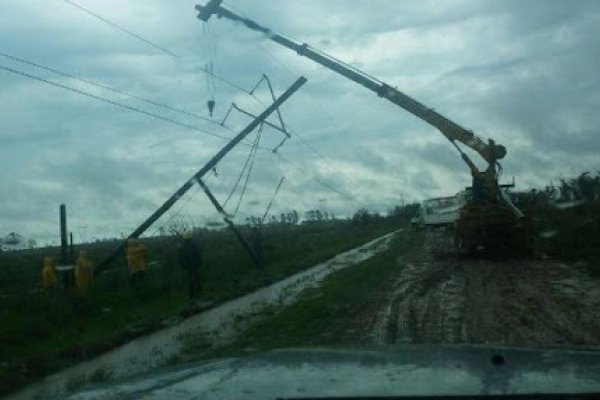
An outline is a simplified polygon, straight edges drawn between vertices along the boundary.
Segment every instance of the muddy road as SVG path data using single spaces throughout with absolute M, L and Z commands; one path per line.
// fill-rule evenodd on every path
M 383 292 L 378 294 L 363 316 L 368 328 L 355 338 L 358 343 L 472 343 L 526 346 L 600 346 L 600 282 L 592 280 L 583 269 L 553 260 L 523 260 L 509 259 L 500 261 L 467 259 L 458 259 L 453 252 L 452 236 L 448 231 L 424 232 L 423 244 L 398 257 L 399 271 Z

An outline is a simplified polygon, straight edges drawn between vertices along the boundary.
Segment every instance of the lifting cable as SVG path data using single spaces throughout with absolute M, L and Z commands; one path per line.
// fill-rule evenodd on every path
M 207 99 L 207 106 L 210 118 L 213 116 L 213 112 L 215 105 L 215 97 L 216 87 L 214 77 L 214 61 L 216 57 L 216 49 L 211 36 L 210 27 L 208 22 L 204 22 L 202 25 L 203 29 L 203 33 L 205 38 L 205 48 L 207 55 L 208 53 L 209 61 L 205 65 L 205 71 L 207 71 L 206 78 L 206 88 L 210 96 L 208 101 Z

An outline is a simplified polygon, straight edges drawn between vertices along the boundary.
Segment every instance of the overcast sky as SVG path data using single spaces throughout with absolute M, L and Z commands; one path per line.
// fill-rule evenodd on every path
M 211 84 L 200 69 L 212 61 L 214 72 L 249 90 L 265 72 L 279 94 L 302 74 L 309 82 L 282 107 L 282 114 L 289 127 L 319 152 L 318 156 L 295 137 L 279 150 L 292 164 L 259 150 L 237 220 L 262 214 L 281 176 L 287 178 L 273 206 L 273 213 L 322 208 L 344 216 L 363 206 L 381 212 L 406 200 L 454 194 L 469 183 L 469 172 L 456 152 L 437 130 L 369 91 L 230 21 L 213 19 L 206 28 L 196 17 L 193 0 L 159 1 L 76 0 L 81 5 L 179 55 L 172 57 L 98 20 L 61 0 L 0 1 L 0 51 L 206 117 Z M 591 0 L 455 0 L 289 1 L 229 0 L 232 9 L 289 36 L 308 43 L 391 84 L 484 138 L 491 137 L 509 149 L 503 162 L 505 181 L 515 178 L 519 188 L 541 186 L 558 177 L 599 170 L 600 126 L 599 100 L 600 30 L 600 2 Z M 77 241 L 129 233 L 225 144 L 223 140 L 0 70 L 0 188 L 0 236 L 12 231 L 46 242 L 58 236 L 58 204 L 68 204 L 70 227 Z M 194 126 L 205 131 L 230 137 L 250 120 L 235 113 L 226 122 L 233 132 L 202 120 L 154 106 L 0 57 L 0 65 L 18 70 Z M 260 113 L 271 98 L 263 85 L 254 98 L 215 79 L 215 121 L 220 121 L 232 101 L 252 112 Z M 228 197 L 250 149 L 241 145 L 222 162 L 208 183 L 221 202 Z M 194 188 L 148 232 L 152 234 L 175 213 L 203 222 L 219 220 L 208 200 Z M 266 128 L 260 145 L 273 148 L 282 138 L 281 132 Z M 234 195 L 227 208 L 232 212 L 237 201 Z

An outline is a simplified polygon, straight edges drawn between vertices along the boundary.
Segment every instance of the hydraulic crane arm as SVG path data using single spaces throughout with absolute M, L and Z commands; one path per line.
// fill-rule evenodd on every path
M 426 106 L 395 88 L 371 76 L 304 43 L 299 43 L 276 33 L 247 18 L 242 17 L 221 6 L 222 0 L 210 0 L 205 6 L 197 5 L 195 9 L 199 11 L 198 18 L 206 22 L 214 15 L 242 23 L 252 30 L 263 33 L 271 40 L 296 52 L 300 55 L 306 57 L 319 64 L 363 86 L 404 109 L 438 129 L 442 134 L 452 142 L 458 141 L 476 151 L 490 164 L 495 164 L 497 160 L 502 158 L 507 154 L 504 146 L 495 143 L 491 140 L 487 142 L 478 137 L 472 132 L 455 123 L 434 110 Z

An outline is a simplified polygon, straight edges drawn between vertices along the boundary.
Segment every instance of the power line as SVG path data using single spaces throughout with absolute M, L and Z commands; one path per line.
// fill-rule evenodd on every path
M 20 75 L 25 76 L 68 90 L 102 101 L 156 118 L 171 123 L 214 136 L 229 140 L 229 138 L 209 132 L 201 130 L 188 124 L 181 123 L 172 119 L 155 114 L 123 104 L 63 85 L 56 83 L 0 65 L 0 68 Z M 171 56 L 179 58 L 178 55 L 155 43 L 135 33 L 80 5 L 70 0 L 63 0 L 68 4 L 81 10 L 114 28 L 119 30 Z M 198 69 L 238 90 L 250 95 L 261 104 L 265 105 L 257 98 L 255 94 L 205 68 L 199 67 Z M 345 198 L 350 200 L 355 201 L 352 197 L 339 191 L 326 183 L 313 176 L 314 180 Z M 293 133 L 299 140 L 319 157 L 327 162 L 324 156 L 317 152 L 315 148 L 302 139 L 297 133 Z M 274 153 L 279 157 L 300 170 L 301 168 L 279 154 L 280 153 Z M 267 149 L 260 148 L 262 151 Z
M 83 79 L 46 67 L 2 53 L 0 55 L 44 69 L 48 70 L 55 73 L 75 79 L 80 80 L 86 83 L 122 94 L 151 104 L 194 117 L 206 120 L 212 123 L 218 123 L 207 118 L 199 116 L 195 114 L 163 104 L 149 100 L 140 97 L 129 93 L 87 80 Z M 179 57 L 178 55 L 154 43 L 127 29 L 122 27 L 102 16 L 77 4 L 70 0 L 63 0 L 67 3 L 95 17 L 101 21 L 138 39 L 174 57 Z M 253 97 L 261 105 L 266 106 L 254 93 L 231 81 L 217 74 L 205 67 L 198 67 L 199 70 L 212 77 L 232 87 Z M 296 133 L 294 134 L 313 152 L 327 162 L 324 156 L 319 153 Z M 274 60 L 293 73 L 293 71 L 280 62 L 273 56 L 271 56 Z M 260 48 L 268 54 L 267 50 Z M 232 130 L 226 127 L 227 130 Z
M 150 112 L 93 94 L 55 82 L 21 71 L 4 66 L 0 64 L 0 69 L 45 83 L 60 88 L 100 101 L 104 102 L 132 111 L 182 127 L 204 134 L 216 137 L 228 141 L 232 139 L 229 137 L 204 130 L 192 125 L 178 121 L 174 119 Z M 242 145 L 248 147 L 253 147 L 252 143 L 246 140 L 239 143 Z M 259 146 L 258 147 L 259 150 L 270 151 L 272 150 Z M 231 132 L 234 132 L 231 128 L 223 125 L 224 128 Z
M 341 172 L 336 168 L 332 166 L 332 162 L 301 136 L 293 126 L 286 123 L 287 127 L 286 131 L 291 135 L 295 137 L 306 147 L 311 151 L 319 158 L 323 160 L 329 169 L 333 172 L 338 175 L 343 175 L 347 176 L 348 175 Z M 262 101 L 255 96 L 253 92 L 258 87 L 258 83 L 250 93 L 251 93 L 258 103 L 262 105 L 266 105 Z M 298 75 L 290 69 L 286 67 L 283 63 L 280 64 L 289 70 L 293 75 Z M 350 176 L 349 177 L 356 185 L 356 181 Z M 335 129 L 335 125 L 331 119 L 330 124 L 331 122 Z M 265 50 L 264 50 L 266 54 L 270 54 Z M 277 61 L 273 55 L 272 58 Z M 260 150 L 265 150 L 264 148 L 260 148 Z M 337 128 L 338 130 L 342 129 Z
M 235 83 L 211 71 L 204 67 L 198 67 L 199 70 L 228 85 L 255 98 L 256 100 L 256 98 L 250 91 Z
M 324 161 L 330 170 L 339 175 L 348 175 L 339 171 L 337 168 L 333 167 L 332 162 L 307 141 L 298 134 L 297 130 L 288 124 L 288 132 L 293 135 L 306 147 L 316 155 L 316 156 Z M 259 43 L 255 44 L 271 61 L 273 63 L 284 69 L 293 76 L 299 75 L 297 72 L 287 65 Z M 323 104 L 318 99 L 312 100 L 311 98 L 311 102 L 316 103 L 327 120 L 328 123 L 336 130 L 341 131 L 340 127 L 336 124 L 326 110 Z M 243 12 L 237 9 L 237 12 L 243 16 L 248 17 Z M 227 4 L 227 6 L 235 10 L 234 6 Z M 350 176 L 349 178 L 356 184 L 356 181 Z
M 322 159 L 329 167 L 332 171 L 338 174 L 342 175 L 338 170 L 331 165 L 331 161 L 326 157 L 323 155 L 313 146 L 296 132 L 292 131 L 291 133 L 304 145 L 312 151 L 317 157 Z
M 198 115 L 185 110 L 139 96 L 101 83 L 78 77 L 74 75 L 27 60 L 11 55 L 4 53 L 0 51 L 0 56 L 28 65 L 57 74 L 58 75 L 82 82 L 87 84 L 132 98 L 156 106 L 172 111 L 173 111 L 221 126 L 220 123 L 209 118 Z
M 164 53 L 176 58 L 180 58 L 180 56 L 165 48 L 117 24 L 100 15 L 97 13 L 87 9 L 76 3 L 70 0 L 62 0 L 66 3 L 77 8 L 107 24 L 112 27 L 121 31 L 155 48 Z M 224 77 L 214 73 L 214 72 L 203 67 L 198 67 L 199 70 L 228 85 L 231 87 L 257 98 L 252 94 L 248 90 Z
M 65 76 L 82 81 L 89 84 L 109 90 L 158 106 L 174 111 L 180 112 L 190 116 L 206 120 L 212 123 L 218 123 L 207 118 L 182 110 L 133 95 L 126 92 L 87 80 L 46 67 L 12 56 L 0 52 L 0 55 L 59 74 Z M 70 0 L 63 0 L 67 3 L 89 14 L 113 27 L 122 31 L 174 57 L 179 57 L 178 55 L 154 43 L 127 29 L 122 27 L 102 16 L 77 4 Z M 213 71 L 203 67 L 199 67 L 198 69 L 211 76 L 229 85 L 254 97 L 260 104 L 265 105 L 255 95 L 254 93 L 214 73 Z M 269 56 L 273 61 L 289 71 L 290 73 L 295 74 L 293 70 L 280 61 L 261 46 L 258 47 Z M 326 161 L 325 157 L 303 139 L 296 133 L 295 134 L 302 143 L 312 151 L 319 157 Z
M 90 10 L 70 0 L 64 0 L 64 2 L 84 12 L 105 23 L 153 47 L 171 56 L 175 57 L 179 57 L 178 55 L 167 49 L 127 29 Z
M 231 138 L 211 132 L 203 130 L 195 126 L 180 122 L 179 121 L 150 112 L 125 104 L 99 96 L 65 85 L 55 82 L 21 71 L 2 65 L 0 65 L 0 69 L 25 77 L 45 83 L 56 87 L 82 95 L 99 101 L 107 103 L 157 119 L 205 134 L 227 140 L 231 140 Z
M 249 164 L 245 180 L 239 197 L 238 202 L 234 211 L 234 215 L 236 215 L 241 205 L 252 171 L 256 157 L 257 151 L 257 146 L 253 150 L 253 154 Z M 264 124 L 261 124 L 257 132 L 256 136 L 255 145 L 258 146 Z M 252 155 L 252 150 L 251 153 Z
M 333 167 L 331 161 L 322 154 L 313 146 L 299 135 L 294 127 L 287 124 L 287 132 L 293 136 L 317 156 L 317 157 L 322 159 L 331 171 L 338 175 L 347 175 L 341 172 L 337 169 Z M 341 196 L 352 201 L 357 202 L 352 197 L 339 191 L 328 184 L 321 181 L 313 175 L 313 179 L 318 183 L 326 187 Z M 259 149 L 264 151 L 267 150 L 271 153 L 274 153 L 279 156 L 281 160 L 286 161 L 279 153 L 272 150 L 266 149 L 260 146 Z M 302 168 L 298 166 L 293 164 L 289 159 L 286 160 L 298 170 L 302 170 Z M 256 98 L 253 94 L 259 104 L 265 105 L 260 99 Z M 350 179 L 356 183 L 356 182 L 351 176 Z
M 229 201 L 235 192 L 245 173 L 250 161 L 255 153 L 256 148 L 258 148 L 258 142 L 259 136 L 257 133 L 254 143 L 255 147 L 252 147 L 249 152 L 242 169 L 231 191 L 222 205 L 223 209 L 225 209 Z
M 337 194 L 341 197 L 347 200 L 355 203 L 361 205 L 361 203 L 359 202 L 350 195 L 343 192 L 337 189 L 329 183 L 323 181 L 314 175 L 309 173 L 308 175 L 316 182 L 322 186 Z M 300 166 L 293 162 L 288 158 L 285 157 L 279 153 L 274 153 L 280 160 L 289 164 L 299 171 L 306 175 L 306 171 Z

